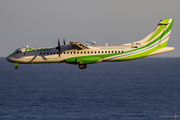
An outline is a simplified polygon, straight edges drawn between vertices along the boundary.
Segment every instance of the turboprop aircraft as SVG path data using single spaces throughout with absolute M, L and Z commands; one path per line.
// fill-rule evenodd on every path
M 64 63 L 75 64 L 79 65 L 80 70 L 81 69 L 86 69 L 87 65 L 87 64 L 100 63 L 98 62 L 129 61 L 150 56 L 166 52 L 171 51 L 175 49 L 174 47 L 166 47 L 169 39 L 174 19 L 161 19 L 154 31 L 142 40 L 130 43 L 114 46 L 95 46 L 95 42 L 90 42 L 87 44 L 82 44 L 81 42 L 71 41 L 70 44 L 66 45 L 65 43 L 65 39 L 63 39 L 64 45 L 60 45 L 60 40 L 58 40 L 58 46 L 56 47 L 28 47 L 19 48 L 13 53 L 6 58 L 9 61 L 15 63 L 15 69 L 18 69 L 18 65 L 21 64 L 42 63 Z

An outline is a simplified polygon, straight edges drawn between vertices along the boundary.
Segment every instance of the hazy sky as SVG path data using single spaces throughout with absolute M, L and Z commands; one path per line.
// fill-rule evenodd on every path
M 66 38 L 66 42 L 73 41 L 71 40 L 78 41 L 83 43 L 86 41 L 96 41 L 97 45 L 104 45 L 107 43 L 110 45 L 118 45 L 131 42 L 140 40 L 142 39 L 154 30 L 156 26 L 160 19 L 169 18 L 173 18 L 175 19 L 170 38 L 168 45 L 170 47 L 176 47 L 175 51 L 164 53 L 160 55 L 155 55 L 158 57 L 180 57 L 179 50 L 180 52 L 180 0 L 0 0 L 0 57 L 5 57 L 14 52 L 17 48 L 24 47 L 28 45 L 31 47 L 52 46 L 57 46 L 57 38 L 63 39 L 63 37 Z

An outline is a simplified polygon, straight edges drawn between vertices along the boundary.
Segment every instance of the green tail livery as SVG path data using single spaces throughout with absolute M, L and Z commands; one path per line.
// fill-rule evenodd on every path
M 58 42 L 58 46 L 56 47 L 28 47 L 19 48 L 13 53 L 6 58 L 9 61 L 15 63 L 15 68 L 18 69 L 18 65 L 21 64 L 42 63 L 64 63 L 75 64 L 79 65 L 80 70 L 81 69 L 86 69 L 88 64 L 103 62 L 124 61 L 128 61 L 137 59 L 162 53 L 170 51 L 172 51 L 176 48 L 172 47 L 167 47 L 167 45 L 170 35 L 174 20 L 175 19 L 161 19 L 154 31 L 142 40 L 130 43 L 120 45 L 112 46 L 96 46 L 94 41 L 83 44 L 79 42 L 73 41 L 70 42 L 70 44 L 65 44 L 65 39 L 63 39 L 63 45 L 60 45 L 59 39 Z

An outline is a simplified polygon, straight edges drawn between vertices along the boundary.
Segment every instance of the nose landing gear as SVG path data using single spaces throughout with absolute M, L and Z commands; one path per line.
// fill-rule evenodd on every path
M 19 69 L 18 68 L 19 63 L 13 63 L 16 65 L 15 68 L 15 69 Z
M 18 66 L 15 66 L 15 69 L 18 69 Z

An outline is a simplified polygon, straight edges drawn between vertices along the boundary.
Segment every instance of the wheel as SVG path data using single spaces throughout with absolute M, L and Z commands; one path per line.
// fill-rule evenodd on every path
M 18 66 L 15 66 L 15 69 L 18 69 Z
M 85 64 L 83 64 L 84 69 L 88 68 L 87 67 L 87 65 Z
M 79 64 L 79 68 L 82 69 L 86 69 L 87 67 L 87 65 L 85 64 Z
M 79 68 L 82 69 L 84 69 L 84 65 L 83 64 L 79 64 Z

